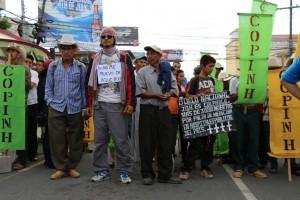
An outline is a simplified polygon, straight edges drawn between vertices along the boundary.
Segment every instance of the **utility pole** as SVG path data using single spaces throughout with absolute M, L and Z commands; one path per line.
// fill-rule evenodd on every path
M 291 56 L 293 52 L 293 40 L 292 35 L 293 35 L 292 31 L 293 21 L 292 21 L 293 19 L 292 14 L 293 14 L 292 12 L 294 8 L 300 8 L 300 6 L 293 6 L 293 0 L 290 0 L 290 6 L 288 7 L 278 8 L 278 10 L 290 9 L 289 10 L 290 17 L 289 30 L 289 55 Z
M 21 21 L 19 23 L 17 30 L 20 37 L 24 36 L 23 35 L 23 27 L 25 15 L 25 9 L 24 0 L 21 0 Z

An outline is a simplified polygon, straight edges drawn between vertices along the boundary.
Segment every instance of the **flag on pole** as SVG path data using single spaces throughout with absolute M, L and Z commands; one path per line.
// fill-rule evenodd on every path
M 250 14 L 241 13 L 239 16 L 239 27 L 240 49 L 240 82 L 238 90 L 238 104 L 252 104 L 261 103 L 265 102 L 267 87 L 268 57 L 271 45 L 272 37 L 272 15 L 268 14 Z

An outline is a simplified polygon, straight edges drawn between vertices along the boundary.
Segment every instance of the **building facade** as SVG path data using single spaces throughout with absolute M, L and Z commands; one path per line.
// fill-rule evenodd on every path
M 238 29 L 237 29 L 230 33 L 230 41 L 226 46 L 226 73 L 230 75 L 238 75 L 239 73 L 239 42 Z M 272 45 L 270 53 L 269 57 L 270 56 L 279 57 L 284 56 L 285 58 L 289 56 L 290 55 L 289 50 L 289 35 L 273 35 L 272 38 Z M 297 35 L 293 35 L 292 38 L 293 47 L 293 51 L 294 53 L 295 49 L 297 41 Z

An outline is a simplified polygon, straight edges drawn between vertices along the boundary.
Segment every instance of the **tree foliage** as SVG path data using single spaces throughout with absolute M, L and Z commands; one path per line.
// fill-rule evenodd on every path
M 10 18 L 4 17 L 6 16 L 2 17 L 4 16 L 0 16 L 0 29 L 5 29 L 5 30 L 10 28 L 11 27 L 11 23 L 9 19 Z

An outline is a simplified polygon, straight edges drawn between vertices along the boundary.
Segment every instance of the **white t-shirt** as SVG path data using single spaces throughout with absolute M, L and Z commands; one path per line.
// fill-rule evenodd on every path
M 32 82 L 36 85 L 31 89 L 29 91 L 27 101 L 27 105 L 31 105 L 36 104 L 38 103 L 37 90 L 37 86 L 39 82 L 38 73 L 35 71 L 31 69 L 30 68 L 31 76 L 31 82 Z
M 98 97 L 98 101 L 112 103 L 121 103 L 120 90 L 120 82 L 112 82 L 110 83 L 100 84 L 99 87 Z M 117 54 L 112 55 L 111 57 L 106 55 L 102 54 L 101 63 L 99 64 L 108 64 L 121 62 Z
M 237 77 L 232 77 L 234 78 L 230 79 L 229 86 L 229 90 L 230 94 L 237 94 L 238 87 L 239 83 L 239 81 Z
M 232 77 L 234 78 L 230 79 L 229 84 L 229 91 L 231 95 L 235 94 L 237 95 L 239 83 L 239 81 L 238 77 Z M 236 104 L 237 102 L 238 101 L 234 101 L 233 104 Z

